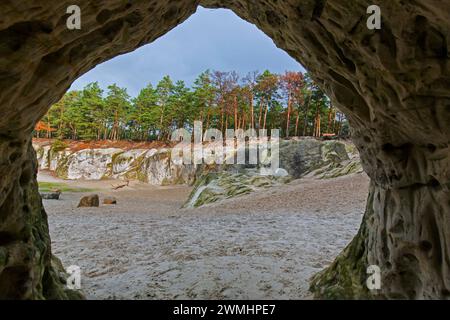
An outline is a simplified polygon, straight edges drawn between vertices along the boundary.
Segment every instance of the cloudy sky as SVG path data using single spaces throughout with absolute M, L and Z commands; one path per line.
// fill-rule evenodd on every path
M 98 81 L 102 88 L 106 88 L 109 84 L 116 83 L 122 87 L 127 87 L 129 95 L 136 96 L 140 89 L 146 86 L 150 82 L 155 85 L 164 75 L 169 75 L 175 80 L 183 80 L 190 86 L 198 74 L 207 69 L 226 71 L 236 70 L 242 75 L 254 70 L 268 70 L 279 73 L 289 70 L 295 71 L 304 70 L 301 66 L 287 54 L 275 46 L 271 39 L 254 26 L 244 21 L 228 10 L 199 8 L 196 14 L 167 34 L 148 45 L 142 47 L 131 53 L 117 57 L 98 66 L 81 77 L 72 85 L 71 89 L 80 89 L 90 82 Z

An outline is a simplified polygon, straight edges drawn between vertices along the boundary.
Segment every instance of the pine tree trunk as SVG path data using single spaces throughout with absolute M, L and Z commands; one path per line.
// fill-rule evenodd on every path
M 163 136 L 164 130 L 163 126 L 164 116 L 164 106 L 161 107 L 160 123 L 158 136 L 157 140 L 160 141 L 161 141 L 161 140 Z
M 234 129 L 237 129 L 238 127 L 238 105 L 237 98 L 235 95 L 234 100 Z
M 268 110 L 268 106 L 266 103 L 264 110 L 264 116 L 263 129 L 266 129 L 266 123 Z
M 340 136 L 341 132 L 342 115 L 341 113 L 340 113 L 338 118 L 337 127 L 337 135 Z
M 320 137 L 321 133 L 320 122 L 321 122 L 320 117 L 319 107 L 317 103 L 316 108 L 316 113 L 314 123 L 314 132 L 313 136 L 316 137 Z
M 223 133 L 223 136 L 228 128 L 228 115 L 226 115 L 225 118 L 225 130 L 221 133 Z
M 298 136 L 298 132 L 299 118 L 300 115 L 299 112 L 297 112 L 295 126 L 295 136 L 299 137 Z
M 221 131 L 224 132 L 225 120 L 225 116 L 223 107 L 222 106 L 221 113 Z
M 47 137 L 49 140 L 51 137 L 51 132 L 50 128 L 51 130 L 50 122 L 50 118 L 47 114 Z
M 259 114 L 258 125 L 258 129 L 261 129 L 262 115 L 264 100 L 265 99 L 261 98 L 260 103 Z
M 254 126 L 254 111 L 253 98 L 253 94 L 251 94 L 250 98 L 250 102 L 251 118 L 251 127 L 253 130 Z
M 205 130 L 209 129 L 210 123 L 210 110 L 208 110 L 207 115 L 207 120 L 205 129 L 207 129 Z
M 329 110 L 328 117 L 327 132 L 330 133 L 332 133 L 331 129 L 332 119 L 333 108 L 331 102 L 330 104 Z
M 307 102 L 306 102 L 304 114 L 304 123 L 303 132 L 303 136 L 306 136 L 307 132 L 308 117 L 309 105 L 309 98 Z
M 317 129 L 316 133 L 316 137 L 320 137 L 321 135 L 321 120 L 320 113 L 317 113 L 316 120 L 316 131 Z
M 289 136 L 290 122 L 291 101 L 291 98 L 289 94 L 288 101 L 287 111 L 286 126 L 286 138 L 290 137 Z
M 63 119 L 64 109 L 65 108 L 61 107 L 60 112 L 60 116 L 58 128 L 59 133 L 58 134 L 59 138 L 62 139 L 64 138 L 63 133 Z

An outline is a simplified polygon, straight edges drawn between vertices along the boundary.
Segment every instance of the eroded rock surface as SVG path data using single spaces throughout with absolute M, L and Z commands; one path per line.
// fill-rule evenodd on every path
M 80 179 L 89 180 L 97 180 L 110 178 L 128 180 L 136 180 L 155 185 L 191 184 L 205 172 L 231 170 L 238 172 L 250 165 L 200 165 L 184 164 L 180 161 L 172 161 L 170 148 L 135 149 L 125 150 L 118 148 L 98 148 L 75 150 L 68 148 L 57 150 L 52 146 L 58 143 L 52 142 L 33 142 L 33 146 L 36 151 L 39 169 L 53 171 L 58 178 L 74 180 Z M 308 138 L 299 140 L 281 140 L 279 151 L 280 166 L 279 175 L 283 176 L 284 171 L 295 179 L 308 174 L 322 178 L 333 177 L 362 171 L 359 155 L 353 144 L 348 142 L 332 141 L 323 141 Z
M 68 148 L 56 151 L 51 147 L 51 143 L 34 143 L 33 146 L 36 151 L 40 169 L 53 171 L 59 178 L 75 180 L 79 179 L 90 180 L 97 180 L 110 178 L 126 180 L 137 180 L 154 185 L 189 184 L 195 180 L 196 168 L 194 165 L 174 163 L 171 159 L 171 151 L 169 148 L 151 149 L 137 149 L 125 150 L 118 148 L 102 148 L 75 150 Z
M 307 139 L 281 141 L 279 151 L 280 168 L 276 169 L 273 175 L 263 175 L 258 168 L 249 168 L 243 165 L 234 165 L 230 167 L 221 167 L 217 170 L 201 170 L 197 172 L 198 177 L 191 193 L 184 207 L 198 207 L 215 202 L 259 191 L 273 187 L 280 187 L 296 178 L 307 177 L 322 179 L 333 178 L 350 174 L 362 172 L 359 156 L 351 143 L 345 143 L 337 141 L 324 141 L 306 138 Z
M 0 291 L 3 297 L 22 298 L 68 297 L 49 294 L 54 272 L 51 266 L 50 244 L 45 215 L 36 186 L 30 137 L 32 128 L 53 103 L 57 102 L 75 79 L 99 63 L 153 41 L 189 17 L 199 4 L 209 7 L 222 7 L 230 9 L 268 34 L 279 47 L 304 64 L 332 99 L 335 106 L 345 112 L 353 129 L 354 141 L 360 151 L 364 169 L 373 181 L 366 216 L 360 234 L 338 260 L 315 281 L 314 289 L 318 297 L 359 297 L 372 296 L 361 281 L 365 265 L 380 265 L 384 285 L 376 296 L 391 298 L 450 298 L 450 192 L 450 153 L 449 148 L 450 126 L 450 78 L 449 47 L 450 13 L 448 1 L 436 0 L 420 1 L 377 0 L 382 12 L 382 30 L 368 30 L 366 26 L 368 0 L 319 0 L 253 1 L 234 0 L 132 1 L 111 0 L 107 2 L 87 1 L 80 3 L 82 14 L 82 30 L 71 31 L 66 28 L 66 9 L 73 1 L 23 0 L 5 0 L 0 3 L 0 112 Z

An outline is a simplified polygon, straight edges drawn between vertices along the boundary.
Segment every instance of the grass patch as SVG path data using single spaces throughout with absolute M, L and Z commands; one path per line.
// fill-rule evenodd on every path
M 95 190 L 93 189 L 76 187 L 72 187 L 68 185 L 63 183 L 43 182 L 38 182 L 40 192 L 51 192 L 53 191 L 51 190 L 58 189 L 62 192 L 91 192 Z

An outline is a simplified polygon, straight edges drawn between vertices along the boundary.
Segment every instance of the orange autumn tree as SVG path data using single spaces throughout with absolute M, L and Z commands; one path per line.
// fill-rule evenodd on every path
M 37 137 L 40 137 L 42 135 L 39 133 L 44 132 L 46 132 L 47 139 L 51 137 L 51 132 L 53 132 L 57 130 L 50 127 L 52 126 L 49 125 L 44 123 L 43 121 L 39 121 L 36 125 L 34 130 L 36 131 L 37 135 Z
M 280 76 L 280 82 L 281 88 L 287 101 L 286 118 L 286 129 L 285 134 L 287 138 L 289 137 L 290 125 L 290 119 L 292 111 L 292 106 L 301 91 L 305 85 L 305 81 L 302 72 L 296 72 L 286 71 L 285 74 Z M 298 121 L 296 121 L 297 125 L 298 127 Z

